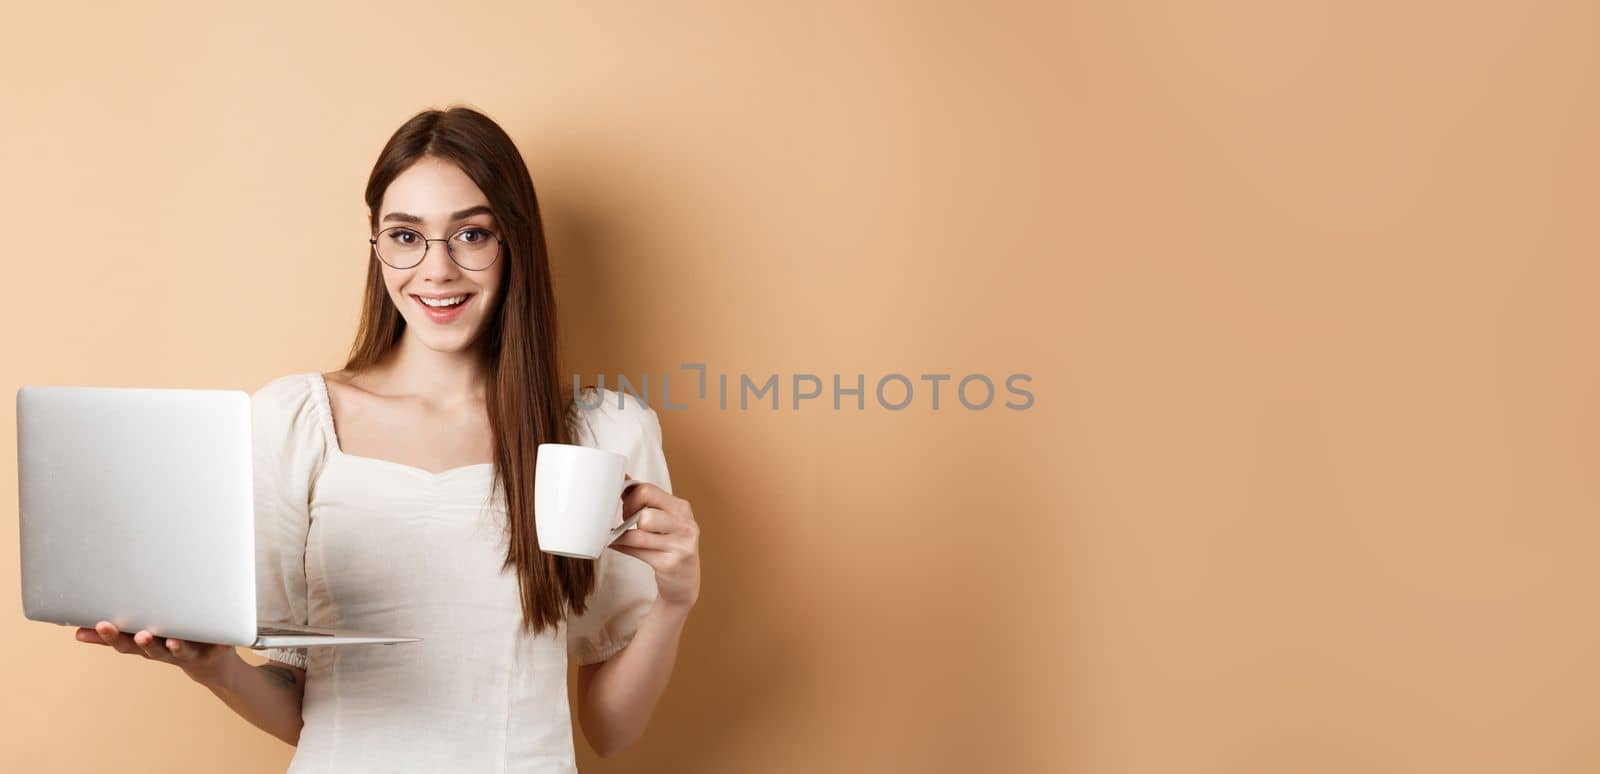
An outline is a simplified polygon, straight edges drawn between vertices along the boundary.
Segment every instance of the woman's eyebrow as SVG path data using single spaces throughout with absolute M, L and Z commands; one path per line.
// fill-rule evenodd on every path
M 491 208 L 486 205 L 478 205 L 453 213 L 450 218 L 451 221 L 457 221 L 480 214 L 492 214 Z M 392 212 L 383 218 L 384 223 L 391 220 L 419 224 L 423 222 L 420 217 L 402 212 Z

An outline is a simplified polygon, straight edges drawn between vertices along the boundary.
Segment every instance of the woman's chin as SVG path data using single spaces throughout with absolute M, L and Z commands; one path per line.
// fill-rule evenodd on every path
M 473 340 L 476 329 L 475 325 L 458 325 L 440 326 L 427 320 L 417 321 L 407 319 L 408 333 L 429 349 L 442 352 L 459 352 L 468 348 Z

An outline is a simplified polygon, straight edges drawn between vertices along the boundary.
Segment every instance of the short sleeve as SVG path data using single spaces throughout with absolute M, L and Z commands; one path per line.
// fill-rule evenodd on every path
M 627 646 L 658 594 L 654 570 L 647 562 L 608 547 L 595 562 L 596 583 L 584 614 L 567 619 L 568 656 L 582 666 L 605 661 Z M 629 395 L 618 408 L 619 392 L 600 390 L 601 405 L 581 409 L 579 443 L 622 453 L 627 457 L 626 473 L 633 479 L 650 482 L 671 493 L 672 487 L 663 449 L 661 428 L 656 411 Z
M 309 604 L 304 562 L 309 523 L 310 482 L 326 448 L 318 429 L 318 405 L 307 375 L 289 375 L 268 383 L 252 394 L 253 489 L 255 508 L 255 548 L 258 621 L 307 625 Z M 262 650 L 264 657 L 306 669 L 305 648 L 271 648 Z

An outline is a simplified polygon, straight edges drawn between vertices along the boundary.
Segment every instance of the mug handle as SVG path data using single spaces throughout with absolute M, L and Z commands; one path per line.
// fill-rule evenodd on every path
M 611 529 L 606 545 L 613 543 L 626 531 L 635 525 L 646 506 L 637 510 L 616 527 Z M 624 483 L 619 497 L 626 494 L 629 489 L 636 485 L 646 483 L 644 480 L 628 479 Z

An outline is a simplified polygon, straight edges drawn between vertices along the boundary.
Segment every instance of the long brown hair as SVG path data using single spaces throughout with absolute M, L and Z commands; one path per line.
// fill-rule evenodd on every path
M 442 110 L 424 110 L 405 122 L 390 138 L 374 164 L 365 192 L 373 235 L 377 233 L 382 197 L 393 180 L 423 156 L 453 162 L 485 193 L 505 242 L 502 291 L 473 347 L 487 376 L 486 400 L 493 441 L 495 492 L 503 493 L 507 509 L 508 553 L 501 570 L 515 567 L 519 580 L 523 630 L 536 634 L 560 621 L 565 603 L 575 615 L 583 613 L 594 584 L 594 561 L 546 554 L 540 550 L 535 530 L 532 492 L 538 443 L 570 443 L 576 432 L 572 398 L 559 379 L 555 303 L 541 218 L 531 176 L 513 140 L 491 119 L 472 108 L 457 106 Z M 397 344 L 407 323 L 389 298 L 376 254 L 370 252 L 360 325 L 344 368 L 356 372 L 380 362 Z

